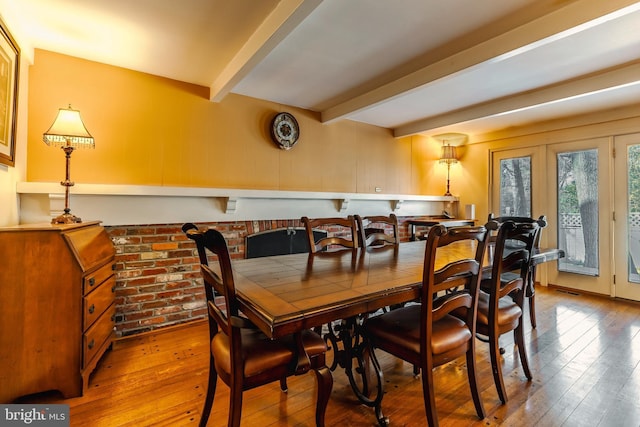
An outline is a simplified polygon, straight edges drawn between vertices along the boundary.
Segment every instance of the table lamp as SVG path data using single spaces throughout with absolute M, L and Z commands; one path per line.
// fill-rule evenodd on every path
M 450 165 L 458 162 L 457 158 L 456 147 L 452 146 L 447 143 L 443 142 L 443 145 L 441 149 L 441 155 L 438 163 L 443 163 L 447 165 L 447 176 L 446 191 L 445 196 L 453 196 L 450 192 Z
M 95 148 L 94 139 L 87 130 L 80 116 L 80 112 L 72 109 L 70 104 L 68 109 L 60 108 L 57 117 L 47 132 L 43 133 L 43 140 L 47 145 L 60 146 L 65 153 L 66 157 L 66 179 L 59 184 L 65 187 L 65 204 L 64 213 L 57 217 L 52 219 L 52 224 L 61 224 L 80 223 L 81 219 L 70 213 L 69 200 L 69 187 L 73 186 L 74 182 L 70 181 L 70 158 L 72 153 L 75 148 Z

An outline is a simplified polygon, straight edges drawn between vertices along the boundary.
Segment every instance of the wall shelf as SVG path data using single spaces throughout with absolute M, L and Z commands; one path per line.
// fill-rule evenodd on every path
M 454 196 L 404 195 L 397 194 L 318 192 L 186 187 L 86 184 L 79 183 L 70 188 L 72 212 L 84 218 L 100 218 L 107 225 L 176 223 L 187 221 L 215 221 L 289 219 L 299 218 L 304 215 L 323 216 L 342 216 L 354 213 L 365 215 L 387 214 L 392 211 L 399 215 L 423 215 L 438 214 L 445 208 L 457 207 L 458 198 Z M 17 191 L 21 199 L 21 222 L 36 222 L 48 218 L 63 209 L 64 189 L 59 183 L 43 182 L 18 182 Z

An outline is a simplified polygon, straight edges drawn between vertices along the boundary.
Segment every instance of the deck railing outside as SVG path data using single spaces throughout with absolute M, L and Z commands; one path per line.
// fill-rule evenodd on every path
M 580 214 L 561 214 L 558 232 L 558 237 L 559 247 L 565 250 L 566 257 L 563 261 L 567 271 L 582 272 L 588 274 L 592 271 L 583 268 L 585 257 L 585 247 Z M 633 212 L 629 214 L 628 222 L 629 232 L 629 268 L 630 280 L 634 282 L 640 283 L 640 212 Z

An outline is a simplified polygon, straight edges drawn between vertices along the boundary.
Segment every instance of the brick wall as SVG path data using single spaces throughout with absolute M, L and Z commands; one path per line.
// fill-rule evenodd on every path
M 199 270 L 199 261 L 194 243 L 185 236 L 181 229 L 182 224 L 129 226 L 111 226 L 105 227 L 116 247 L 116 335 L 122 337 L 203 318 L 206 316 L 205 298 Z M 225 236 L 232 258 L 244 258 L 244 242 L 247 235 L 266 230 L 288 227 L 302 227 L 300 220 L 274 220 L 272 221 L 255 221 L 200 223 L 196 224 L 199 228 L 214 227 Z M 410 218 L 399 219 L 401 241 L 407 241 L 409 237 L 407 226 L 403 222 Z

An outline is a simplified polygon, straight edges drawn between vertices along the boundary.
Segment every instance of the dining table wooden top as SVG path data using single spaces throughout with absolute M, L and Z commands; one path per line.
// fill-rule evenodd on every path
M 329 322 L 375 311 L 386 306 L 418 299 L 422 282 L 425 247 L 425 241 L 416 241 L 376 248 L 361 248 L 311 254 L 306 253 L 237 260 L 232 261 L 237 298 L 242 312 L 268 336 L 275 338 L 319 326 Z M 474 256 L 474 247 L 466 242 L 458 242 L 439 249 L 436 258 L 436 269 L 451 261 Z

